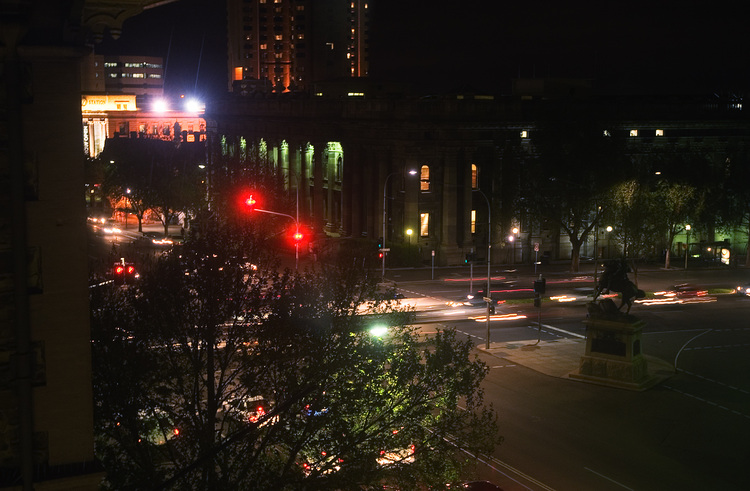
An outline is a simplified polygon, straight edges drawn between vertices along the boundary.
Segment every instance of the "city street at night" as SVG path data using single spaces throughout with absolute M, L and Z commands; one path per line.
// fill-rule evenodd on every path
M 582 490 L 745 489 L 744 449 L 750 436 L 750 388 L 747 379 L 750 363 L 746 355 L 750 342 L 750 298 L 723 293 L 701 302 L 635 304 L 630 313 L 644 321 L 643 348 L 651 372 L 661 376 L 659 384 L 641 392 L 580 382 L 567 376 L 578 370 L 580 358 L 585 352 L 585 305 L 563 305 L 544 300 L 540 311 L 529 302 L 510 301 L 500 306 L 491 321 L 491 346 L 486 350 L 485 308 L 469 308 L 438 320 L 445 308 L 416 314 L 427 321 L 419 326 L 424 333 L 451 326 L 470 337 L 477 346 L 477 354 L 491 368 L 484 384 L 486 400 L 498 408 L 503 442 L 492 457 L 482 457 L 481 475 L 507 490 Z M 681 283 L 697 284 L 711 291 L 730 291 L 747 273 L 742 270 L 665 271 L 654 267 L 639 271 L 639 287 L 653 293 Z M 441 271 L 438 280 L 398 280 L 419 274 L 415 271 L 390 271 L 402 294 L 434 299 L 435 306 L 468 290 L 468 267 L 461 271 Z M 592 268 L 576 276 L 559 271 L 548 271 L 548 296 L 593 283 Z M 516 280 L 520 292 L 493 293 L 493 297 L 528 296 L 534 273 L 527 267 L 503 274 Z

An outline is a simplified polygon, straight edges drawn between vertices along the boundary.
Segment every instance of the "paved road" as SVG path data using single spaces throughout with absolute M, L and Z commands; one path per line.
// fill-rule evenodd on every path
M 583 307 L 543 305 L 541 337 L 532 306 L 527 303 L 503 307 L 505 313 L 527 314 L 527 318 L 508 321 L 493 321 L 491 349 L 484 349 L 486 324 L 466 319 L 472 312 L 442 320 L 434 318 L 422 328 L 427 331 L 450 325 L 472 337 L 480 348 L 477 353 L 491 368 L 484 385 L 487 400 L 498 409 L 505 442 L 480 467 L 480 475 L 500 484 L 506 491 L 527 490 L 658 490 L 747 489 L 745 464 L 750 434 L 750 315 L 750 299 L 729 295 L 718 295 L 713 302 L 637 305 L 631 311 L 647 322 L 642 341 L 653 372 L 659 372 L 664 380 L 653 389 L 637 392 L 573 381 L 566 376 L 577 369 L 583 349 Z M 639 272 L 639 287 L 653 291 L 684 282 L 697 283 L 711 289 L 731 288 L 739 279 L 750 275 L 746 270 L 702 271 L 663 271 L 657 269 Z M 396 281 L 399 289 L 423 295 L 423 303 L 451 298 L 467 289 L 459 273 L 448 272 L 438 281 Z M 552 288 L 567 289 L 575 286 L 568 275 L 560 272 L 552 277 Z M 532 275 L 517 274 L 517 282 L 531 281 Z

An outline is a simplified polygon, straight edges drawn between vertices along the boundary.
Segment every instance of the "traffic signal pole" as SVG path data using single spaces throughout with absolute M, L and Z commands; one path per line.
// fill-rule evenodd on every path
M 295 244 L 295 270 L 298 270 L 299 254 L 299 243 L 302 237 L 302 235 L 299 230 L 299 221 L 294 217 L 288 214 L 273 211 L 254 208 L 253 211 L 286 217 L 294 221 L 295 223 L 295 232 L 294 236 Z

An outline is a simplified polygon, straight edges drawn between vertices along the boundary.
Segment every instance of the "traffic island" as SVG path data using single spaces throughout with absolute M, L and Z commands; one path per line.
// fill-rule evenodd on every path
M 645 322 L 631 315 L 620 312 L 609 298 L 597 303 L 589 303 L 589 318 L 584 321 L 587 327 L 585 355 L 581 356 L 578 370 L 569 374 L 570 378 L 603 385 L 640 391 L 652 387 L 673 374 L 673 368 L 661 360 L 643 355 L 642 338 L 642 330 Z M 649 370 L 649 364 L 653 365 L 654 370 Z

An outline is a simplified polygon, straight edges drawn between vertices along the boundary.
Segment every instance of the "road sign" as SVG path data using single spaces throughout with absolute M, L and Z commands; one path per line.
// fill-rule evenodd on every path
M 537 252 L 539 251 L 540 245 L 538 242 L 535 242 L 534 245 L 534 251 Z
M 483 300 L 488 303 L 491 303 L 492 302 L 492 298 L 488 297 L 483 297 Z
M 389 248 L 381 248 L 380 251 L 383 252 L 390 252 L 391 249 Z

